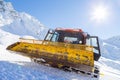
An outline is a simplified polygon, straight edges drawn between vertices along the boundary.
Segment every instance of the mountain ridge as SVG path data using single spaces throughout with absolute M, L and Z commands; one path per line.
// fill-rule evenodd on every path
M 1 2 L 0 0 L 0 29 L 1 29 L 7 32 L 11 32 L 10 33 L 22 36 L 26 35 L 30 35 L 36 38 L 39 38 L 39 33 L 45 29 L 46 27 L 38 20 L 32 16 L 24 12 L 17 12 L 14 8 L 10 2 L 6 2 L 2 0 Z

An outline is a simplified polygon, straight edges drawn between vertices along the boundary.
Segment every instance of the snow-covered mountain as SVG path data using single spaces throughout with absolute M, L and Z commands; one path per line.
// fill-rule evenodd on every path
M 116 36 L 112 37 L 104 41 L 106 42 L 116 46 L 120 48 L 120 36 Z
M 115 36 L 106 40 L 102 40 L 101 45 L 102 56 L 107 58 L 115 60 L 119 60 L 120 62 L 120 55 L 119 57 L 120 53 L 120 36 Z
M 39 38 L 39 33 L 45 29 L 45 26 L 42 24 L 35 18 L 28 14 L 24 12 L 18 12 L 15 10 L 10 2 L 5 2 L 2 0 L 0 0 L 0 29 L 1 29 L 5 31 L 10 32 L 10 33 L 22 36 L 26 35 L 30 35 L 36 38 Z

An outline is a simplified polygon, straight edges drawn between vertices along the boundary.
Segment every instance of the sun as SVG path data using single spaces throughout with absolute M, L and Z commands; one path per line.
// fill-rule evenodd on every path
M 108 15 L 108 12 L 107 7 L 99 5 L 99 6 L 94 7 L 92 13 L 92 20 L 96 20 L 97 22 L 101 22 L 107 19 Z

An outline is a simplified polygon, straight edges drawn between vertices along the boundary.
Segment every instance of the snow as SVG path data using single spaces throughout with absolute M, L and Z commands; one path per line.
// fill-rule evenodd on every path
M 0 73 L 1 76 L 0 77 L 1 80 L 65 80 L 67 79 L 63 79 L 58 77 L 58 79 L 53 79 L 57 76 L 50 76 L 45 73 L 41 72 L 41 73 L 37 70 L 28 70 L 30 69 L 19 65 L 13 64 L 6 62 L 1 62 L 2 66 L 0 66 L 0 68 L 4 68 L 3 67 L 5 68 L 1 70 Z M 15 67 L 15 69 L 12 68 Z M 8 77 L 5 76 L 6 74 L 7 76 Z M 9 64 L 9 69 L 8 67 Z M 13 72 L 10 72 L 11 71 Z
M 120 36 L 115 36 L 106 40 L 104 41 L 106 42 L 116 46 L 120 47 Z
M 120 78 L 119 74 L 120 76 L 120 70 L 119 65 L 120 67 L 120 61 L 116 61 L 102 57 L 101 57 L 99 61 L 100 62 L 95 63 L 100 66 L 100 76 L 101 74 L 100 80 L 119 80 Z
M 94 63 L 100 67 L 100 77 L 97 79 L 90 77 L 92 76 L 81 74 L 77 74 L 73 72 L 67 72 L 54 68 L 46 66 L 32 62 L 31 59 L 25 56 L 20 55 L 20 53 L 17 53 L 6 50 L 6 48 L 7 46 L 16 42 L 19 41 L 19 38 L 24 38 L 35 39 L 43 39 L 48 29 L 35 18 L 24 12 L 21 13 L 16 11 L 13 7 L 11 3 L 7 2 L 5 2 L 2 0 L 0 0 L 0 70 L 0 80 L 120 80 L 120 55 L 119 57 L 120 49 L 120 44 L 119 46 L 120 40 L 120 36 L 118 36 L 111 38 L 107 40 L 101 40 L 100 38 L 100 44 L 101 48 L 102 56 L 98 62 L 96 62 Z M 39 37 L 42 36 L 42 38 Z
M 18 13 L 19 17 L 18 17 L 14 20 L 13 21 L 10 25 L 7 25 L 0 28 L 3 30 L 14 34 L 23 36 L 26 35 L 30 35 L 36 37 L 34 38 L 38 38 L 39 35 L 38 34 L 44 30 L 44 25 L 43 25 L 37 20 L 33 17 L 25 13 Z M 14 18 L 14 16 L 11 17 Z
M 13 20 L 11 17 L 12 14 L 13 16 L 14 12 L 14 8 L 13 8 L 11 3 L 9 2 L 5 3 L 7 2 L 0 1 L 0 26 L 2 26 L 10 24 Z M 9 15 L 7 14 L 12 13 Z
M 32 36 L 28 36 L 26 35 L 19 38 L 30 39 L 36 39 Z
M 119 57 L 120 51 L 120 47 L 112 44 L 112 42 L 110 43 L 104 42 L 102 47 L 100 48 L 102 48 L 102 52 L 103 54 L 102 55 L 107 58 L 114 60 L 119 60 L 120 62 L 120 55 Z
M 14 35 L 8 32 L 6 32 L 0 29 L 0 45 L 4 45 L 4 47 L 6 47 L 11 44 L 16 42 L 19 41 L 19 36 L 18 35 Z
M 0 9 L 0 29 L 4 30 L 5 31 L 9 32 L 13 34 L 20 35 L 20 36 L 29 35 L 39 39 L 39 33 L 43 31 L 45 29 L 47 29 L 44 25 L 40 23 L 41 22 L 37 20 L 37 19 L 30 15 L 24 12 L 18 12 L 15 10 L 14 9 L 11 3 L 10 2 L 6 2 L 2 1 L 0 5 L 1 6 Z

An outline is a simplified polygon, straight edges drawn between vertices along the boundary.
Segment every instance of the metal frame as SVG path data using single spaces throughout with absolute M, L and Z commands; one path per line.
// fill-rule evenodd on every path
M 88 38 L 96 38 L 97 42 L 97 47 L 94 47 L 93 45 L 93 49 L 94 48 L 98 50 L 98 54 L 94 52 L 94 60 L 97 61 L 98 61 L 101 55 L 100 47 L 99 42 L 99 40 L 97 36 L 91 36 Z M 92 43 L 91 45 L 92 46 Z

